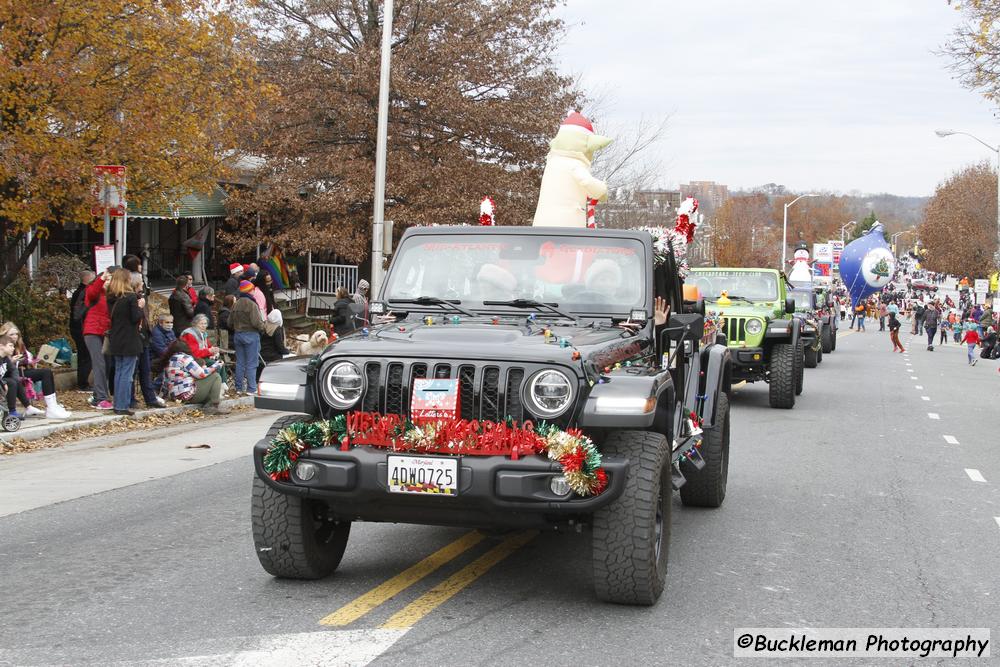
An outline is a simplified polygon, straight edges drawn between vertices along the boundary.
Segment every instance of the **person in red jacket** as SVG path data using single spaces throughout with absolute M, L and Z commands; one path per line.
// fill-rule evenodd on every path
M 84 340 L 92 362 L 93 383 L 94 391 L 89 404 L 101 410 L 111 410 L 113 406 L 109 399 L 107 365 L 103 350 L 103 342 L 111 323 L 107 305 L 105 284 L 110 281 L 110 276 L 118 267 L 113 266 L 107 269 L 86 287 L 85 298 L 86 310 L 83 322 L 83 330 Z
M 962 342 L 967 344 L 968 348 L 968 364 L 974 366 L 978 360 L 975 353 L 976 348 L 980 341 L 976 320 L 970 318 L 963 335 Z

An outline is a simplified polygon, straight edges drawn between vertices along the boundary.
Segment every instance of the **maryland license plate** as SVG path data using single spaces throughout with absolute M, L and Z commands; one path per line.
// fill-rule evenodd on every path
M 458 459 L 446 457 L 427 457 L 388 455 L 388 475 L 387 484 L 390 492 L 399 493 L 448 495 L 455 496 L 458 492 Z

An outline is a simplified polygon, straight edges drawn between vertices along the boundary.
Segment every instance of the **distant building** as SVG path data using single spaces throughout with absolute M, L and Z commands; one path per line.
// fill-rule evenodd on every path
M 597 204 L 596 217 L 598 226 L 616 228 L 628 228 L 644 226 L 673 226 L 676 218 L 676 209 L 680 206 L 681 192 L 677 190 L 656 190 L 621 191 L 610 193 L 608 201 Z
M 693 181 L 679 185 L 683 198 L 692 197 L 698 199 L 701 212 L 708 216 L 718 210 L 729 197 L 728 186 L 711 181 Z

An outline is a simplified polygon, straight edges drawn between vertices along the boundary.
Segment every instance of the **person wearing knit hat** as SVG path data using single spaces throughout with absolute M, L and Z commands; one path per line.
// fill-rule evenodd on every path
M 230 275 L 221 290 L 224 295 L 230 294 L 236 296 L 239 294 L 239 284 L 242 278 L 243 270 L 243 266 L 238 263 L 233 263 L 229 265 Z
M 600 201 L 607 197 L 607 184 L 591 175 L 591 165 L 595 152 L 611 143 L 612 139 L 595 134 L 589 119 L 574 111 L 569 114 L 550 143 L 534 218 L 533 226 L 577 227 L 586 229 L 588 198 Z
M 265 333 L 265 321 L 254 299 L 255 286 L 249 280 L 242 280 L 239 287 L 240 294 L 232 308 L 229 321 L 234 331 L 232 340 L 236 355 L 236 364 L 234 382 L 234 387 L 238 393 L 257 393 L 257 369 L 261 343 L 261 335 Z
M 369 292 L 370 286 L 367 280 L 362 279 L 358 282 L 356 292 L 351 296 L 354 303 L 367 308 L 368 304 L 367 296 Z

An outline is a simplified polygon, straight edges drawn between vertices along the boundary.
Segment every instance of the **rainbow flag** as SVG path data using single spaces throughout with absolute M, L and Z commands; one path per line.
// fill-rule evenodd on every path
M 261 269 L 271 274 L 276 289 L 287 289 L 290 285 L 288 266 L 279 248 L 273 244 L 267 249 L 258 262 Z

